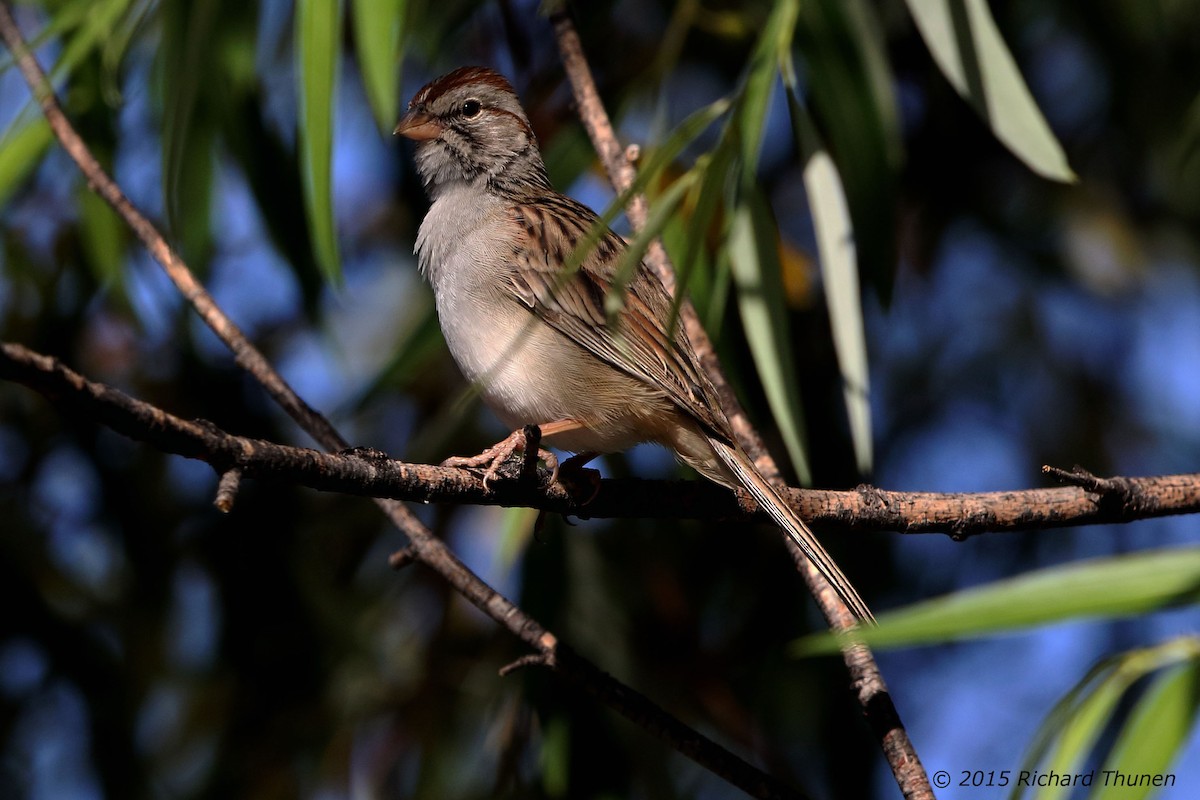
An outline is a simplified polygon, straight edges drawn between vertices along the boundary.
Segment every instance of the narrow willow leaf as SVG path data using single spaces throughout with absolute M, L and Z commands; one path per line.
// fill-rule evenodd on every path
M 821 138 L 835 155 L 855 231 L 860 281 L 871 286 L 886 304 L 891 293 L 895 274 L 895 241 L 898 175 L 902 157 L 894 81 L 886 70 L 886 61 L 872 51 L 878 40 L 870 38 L 871 24 L 859 18 L 874 14 L 873 7 L 849 0 L 811 0 L 802 5 L 796 33 L 795 52 L 802 57 L 805 68 L 802 95 L 794 75 L 789 82 L 820 124 Z M 790 59 L 784 59 L 785 82 L 789 81 Z
M 727 97 L 719 99 L 689 114 L 662 143 L 654 147 L 640 165 L 638 174 L 633 185 L 614 201 L 612 208 L 618 210 L 625 206 L 632 195 L 644 191 L 647 185 L 658 176 L 661 171 L 676 160 L 687 146 L 693 142 L 719 119 L 730 110 L 732 103 Z
M 1082 770 L 1130 688 L 1148 675 L 1183 662 L 1193 667 L 1200 652 L 1200 641 L 1192 637 L 1184 637 L 1150 647 L 1137 649 L 1103 660 L 1058 703 L 1042 724 L 1021 766 L 1021 770 L 1073 774 Z M 1197 687 L 1185 685 L 1171 685 L 1166 696 L 1152 689 L 1141 700 L 1152 704 L 1146 709 L 1136 708 L 1126 725 L 1135 724 L 1134 735 L 1145 733 L 1153 739 L 1155 734 L 1147 729 L 1157 725 L 1157 718 L 1145 719 L 1144 714 L 1162 712 L 1183 722 L 1183 732 L 1178 734 L 1177 741 L 1187 734 L 1187 720 L 1193 716 L 1195 705 L 1163 710 L 1163 702 L 1184 700 L 1176 690 L 1189 691 Z M 1072 787 L 1051 785 L 1036 786 L 1036 800 L 1055 800 L 1069 795 Z M 1014 799 L 1024 797 L 1031 782 L 1015 783 L 1011 795 Z M 1154 772 L 1161 772 L 1169 762 L 1171 751 L 1150 758 L 1166 758 Z M 1103 778 L 1094 777 L 1092 783 L 1094 796 L 1103 789 Z M 1126 766 L 1138 772 L 1148 771 L 1134 762 Z M 1128 787 L 1121 787 L 1119 797 L 1128 796 Z M 1132 745 L 1141 752 L 1145 741 Z
M 750 60 L 746 77 L 735 114 L 737 118 L 741 140 L 741 160 L 744 177 L 753 176 L 757 170 L 762 138 L 772 91 L 775 85 L 781 57 L 790 50 L 800 4 L 795 0 L 778 0 L 763 29 Z
M 568 797 L 570 783 L 570 758 L 571 736 L 570 722 L 563 715 L 556 715 L 549 718 L 545 725 L 540 753 L 538 758 L 544 793 L 550 797 Z
M 848 205 L 840 176 L 829 154 L 824 148 L 814 125 L 795 92 L 795 78 L 788 53 L 784 59 L 784 80 L 788 93 L 788 105 L 801 156 L 805 163 L 803 177 L 816 235 L 820 265 L 834 344 L 842 380 L 844 398 L 857 468 L 862 475 L 871 473 L 873 457 L 869 385 L 869 370 L 854 233 Z
M 352 16 L 356 46 L 356 52 L 368 99 L 381 133 L 387 135 L 395 125 L 398 113 L 399 72 L 403 23 L 405 18 L 406 0 L 353 0 Z
M 110 105 L 116 106 L 121 103 L 120 82 L 120 65 L 129 49 L 135 35 L 151 14 L 155 6 L 154 0 L 137 0 L 136 4 L 120 22 L 116 30 L 103 43 L 101 53 L 101 62 L 103 69 L 103 89 L 106 100 Z
M 676 294 L 671 308 L 670 327 L 674 328 L 685 301 L 690 299 L 701 319 L 710 314 L 709 302 L 714 296 L 714 282 L 718 271 L 714 257 L 719 250 L 717 242 L 724 223 L 716 218 L 724 193 L 724 184 L 728 177 L 728 161 L 722 157 L 722 149 L 719 144 L 715 150 L 698 158 L 692 170 L 699 176 L 693 183 L 681 204 L 681 211 L 674 215 L 662 232 L 661 236 L 664 246 L 672 256 L 676 280 Z
M 1189 638 L 1176 641 L 1187 653 L 1187 660 L 1167 669 L 1153 681 L 1132 710 L 1103 765 L 1102 770 L 1159 775 L 1166 773 L 1196 724 L 1197 712 L 1200 707 L 1200 639 Z M 1152 786 L 1119 786 L 1110 781 L 1102 784 L 1091 794 L 1092 800 L 1140 800 L 1150 795 Z
M 712 284 L 707 302 L 708 313 L 702 320 L 705 329 L 713 341 L 719 341 L 721 336 L 726 316 L 725 311 L 728 305 L 728 298 L 733 286 L 732 269 L 728 249 L 724 247 L 717 249 L 714 261 L 714 272 Z
M 341 16 L 339 0 L 296 0 L 296 47 L 299 105 L 299 140 L 305 202 L 316 260 L 326 278 L 332 281 L 341 279 L 332 193 L 332 145 L 341 35 Z
M 1093 560 L 1040 570 L 878 615 L 878 625 L 855 633 L 874 647 L 894 647 L 981 636 L 1081 617 L 1123 617 L 1200 601 L 1200 548 L 1176 548 Z M 802 638 L 793 646 L 795 655 L 837 652 L 837 639 L 827 633 Z
M 86 12 L 81 19 L 78 29 L 67 41 L 51 72 L 52 79 L 57 80 L 69 75 L 94 49 L 104 44 L 111 35 L 132 0 L 93 0 L 85 4 Z
M 214 63 L 212 45 L 214 31 L 219 19 L 219 4 L 213 0 L 198 0 L 188 4 L 169 4 L 162 9 L 163 44 L 159 64 L 163 78 L 162 182 L 167 220 L 174 239 L 181 243 L 184 257 L 191 262 L 200 260 L 210 237 L 209 214 L 213 156 L 211 146 L 214 136 L 212 121 L 203 118 L 200 99 L 202 81 L 211 80 Z
M 870 474 L 872 467 L 872 437 L 867 350 L 861 304 L 853 230 L 845 197 L 837 170 L 827 151 L 820 150 L 810 156 L 804 168 L 803 177 L 813 218 L 834 344 L 843 384 L 843 394 L 859 474 Z
M 121 285 L 124 274 L 124 259 L 127 236 L 127 228 L 107 202 L 85 187 L 81 187 L 78 196 L 81 241 L 89 263 L 100 281 L 112 285 Z
M 0 205 L 3 205 L 37 167 L 53 139 L 52 131 L 43 116 L 31 115 L 18 126 L 14 125 L 0 142 Z
M 496 566 L 505 571 L 511 570 L 525 551 L 534 534 L 537 521 L 541 513 L 538 509 L 532 508 L 513 507 L 504 509 L 499 532 L 499 540 L 496 552 Z
M 897 169 L 904 159 L 903 133 L 895 91 L 897 83 L 888 60 L 887 40 L 875 4 L 865 0 L 846 0 L 841 4 L 846 16 L 847 25 L 861 59 L 864 93 L 875 113 L 877 136 L 886 153 L 888 163 Z
M 68 38 L 66 34 L 81 25 L 89 16 L 93 10 L 94 0 L 68 0 L 47 17 L 45 27 L 29 40 L 31 49 L 37 50 L 47 42 L 57 38 L 65 40 Z M 6 52 L 3 67 L 6 68 L 12 64 L 8 59 L 11 55 Z
M 1061 146 L 1031 95 L 998 29 L 985 0 L 906 0 L 921 35 L 941 70 L 960 95 L 964 97 L 991 128 L 996 137 L 1035 172 L 1049 179 L 1067 182 L 1076 180 Z
M 768 204 L 756 187 L 743 187 L 741 196 L 729 211 L 728 250 L 740 313 L 747 338 L 768 402 L 794 467 L 802 483 L 812 482 L 803 433 L 803 411 L 789 332 L 778 258 L 777 234 Z
M 635 194 L 643 192 L 668 164 L 672 163 L 690 143 L 694 141 L 730 108 L 730 101 L 724 97 L 690 114 L 662 144 L 655 148 L 643 163 L 630 187 L 618 195 L 601 214 L 567 259 L 563 269 L 564 277 L 568 278 L 579 266 L 587 255 L 593 250 L 608 227 Z
M 611 321 L 624 305 L 624 290 L 633 276 L 652 240 L 657 237 L 669 221 L 686 195 L 699 181 L 702 173 L 694 168 L 672 183 L 663 194 L 655 198 L 645 224 L 621 254 L 615 266 L 614 277 L 605 295 L 605 310 Z
M 1040 770 L 1063 774 L 1070 774 L 1078 771 L 1109 722 L 1119 702 L 1129 687 L 1133 679 L 1127 671 L 1118 668 L 1098 682 L 1092 691 L 1083 695 L 1067 717 L 1048 757 L 1044 762 L 1038 762 Z M 1059 800 L 1072 791 L 1072 787 L 1049 782 L 1043 786 L 1038 786 L 1034 796 L 1038 800 Z M 1014 797 L 1021 797 L 1026 786 L 1018 782 L 1014 789 Z
M 693 190 L 694 201 L 691 205 L 691 212 L 686 221 L 682 254 L 675 262 L 680 287 L 693 286 L 697 279 L 707 278 L 706 285 L 696 287 L 696 291 L 711 295 L 715 276 L 696 275 L 696 267 L 706 247 L 714 238 L 712 233 L 722 199 L 725 195 L 725 187 L 735 154 L 728 137 L 722 137 L 714 149 L 697 161 L 696 168 L 703 172 L 703 177 Z
M 1093 666 L 1082 679 L 1057 701 L 1036 732 L 1023 758 L 1019 772 L 1033 772 L 1046 757 L 1084 698 L 1091 694 L 1117 668 L 1124 654 L 1105 658 Z M 1009 795 L 1015 799 L 1022 796 L 1027 787 L 1018 783 L 1014 785 Z

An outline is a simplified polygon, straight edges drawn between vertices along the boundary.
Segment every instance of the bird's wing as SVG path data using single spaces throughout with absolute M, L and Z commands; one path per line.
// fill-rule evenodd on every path
M 508 272 L 509 287 L 516 300 L 557 331 L 599 359 L 628 374 L 665 391 L 672 401 L 718 438 L 729 440 L 731 431 L 710 381 L 705 375 L 672 306 L 672 298 L 652 272 L 640 264 L 624 288 L 619 311 L 610 319 L 605 311 L 605 299 L 616 276 L 614 271 L 627 244 L 606 227 L 596 244 L 572 273 L 562 269 L 598 220 L 593 211 L 563 195 L 553 194 L 511 207 L 509 221 L 519 233 L 512 247 L 512 268 Z

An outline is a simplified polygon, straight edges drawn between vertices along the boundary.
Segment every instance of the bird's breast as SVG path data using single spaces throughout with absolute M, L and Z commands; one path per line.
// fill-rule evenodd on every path
M 562 449 L 613 452 L 649 438 L 645 433 L 648 420 L 671 408 L 664 394 L 606 364 L 542 321 L 513 296 L 503 273 L 513 267 L 511 246 L 505 245 L 504 214 L 476 216 L 472 225 L 463 225 L 466 215 L 455 215 L 439 199 L 421 226 L 417 249 L 421 267 L 433 288 L 439 320 L 448 348 L 463 373 L 506 424 L 512 427 L 570 419 L 582 421 L 586 428 L 550 441 Z

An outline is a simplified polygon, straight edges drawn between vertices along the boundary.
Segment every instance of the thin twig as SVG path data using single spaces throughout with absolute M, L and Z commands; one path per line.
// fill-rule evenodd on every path
M 524 668 L 533 666 L 552 667 L 553 665 L 546 655 L 535 653 L 522 656 L 503 666 L 498 671 L 499 676 L 506 676 L 514 672 Z
M 229 513 L 232 509 L 239 490 L 242 473 L 239 468 L 232 468 L 221 474 L 214 502 L 214 506 L 223 513 Z
M 295 421 L 326 449 L 337 451 L 345 449 L 348 443 L 326 419 L 306 404 L 225 314 L 151 222 L 134 207 L 114 180 L 105 172 L 63 113 L 50 83 L 17 26 L 7 2 L 0 2 L 0 37 L 5 41 L 57 139 L 79 167 L 90 187 L 103 197 L 132 229 L 194 309 L 234 354 L 236 362 L 252 374 Z M 796 793 L 778 785 L 773 779 L 668 714 L 645 697 L 620 684 L 579 657 L 566 662 L 556 656 L 556 673 L 571 681 L 705 767 L 758 797 L 796 797 Z M 468 569 L 460 560 L 397 500 L 375 500 L 394 525 L 409 537 L 411 547 L 421 561 L 440 574 L 457 592 L 536 651 L 557 656 L 558 640 L 553 634 Z M 759 794 L 749 789 L 766 785 L 780 789 Z M 608 680 L 596 684 L 596 674 Z
M 389 567 L 398 571 L 408 566 L 417 560 L 418 556 L 415 550 L 411 547 L 405 547 L 389 555 L 388 560 Z
M 933 791 L 913 745 L 908 737 L 869 649 L 861 644 L 849 644 L 842 652 L 858 694 L 860 703 L 877 734 L 897 782 L 907 798 L 933 798 Z M 573 88 L 582 120 L 618 194 L 629 189 L 636 173 L 629 160 L 619 156 L 623 152 L 599 96 L 577 32 L 563 5 L 550 14 L 564 67 Z M 740 443 L 768 479 L 780 484 L 780 473 L 724 377 L 711 342 L 691 304 L 683 303 L 680 312 L 688 335 L 717 391 Z M 853 628 L 857 620 L 824 577 L 785 534 L 792 558 L 831 627 L 842 631 Z M 670 291 L 675 289 L 674 273 L 664 248 L 656 238 L 644 258 Z M 645 198 L 637 194 L 630 200 L 627 214 L 635 230 L 644 227 L 647 215 Z

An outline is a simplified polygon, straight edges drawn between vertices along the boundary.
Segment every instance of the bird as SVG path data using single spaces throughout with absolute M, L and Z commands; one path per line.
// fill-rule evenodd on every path
M 488 468 L 486 480 L 506 457 L 524 446 L 523 426 L 538 425 L 544 442 L 585 459 L 650 441 L 667 447 L 702 476 L 730 489 L 743 488 L 795 542 L 859 621 L 874 621 L 868 606 L 807 525 L 763 475 L 741 447 L 676 312 L 671 293 L 644 262 L 625 277 L 615 315 L 606 303 L 626 241 L 603 225 L 590 208 L 553 189 L 537 139 L 515 90 L 505 77 L 488 67 L 466 66 L 431 80 L 415 94 L 393 132 L 415 142 L 414 163 L 431 202 L 414 243 L 419 268 L 432 288 L 441 329 L 455 362 L 513 434 L 477 456 L 448 459 L 447 464 Z M 579 247 L 598 228 L 599 236 L 580 261 Z M 547 452 L 541 454 L 557 476 L 557 460 Z

